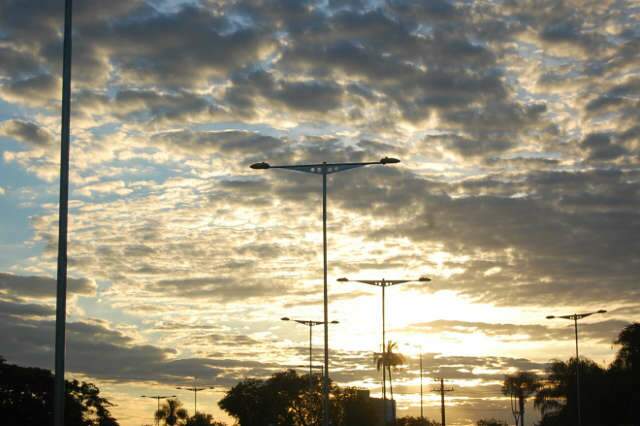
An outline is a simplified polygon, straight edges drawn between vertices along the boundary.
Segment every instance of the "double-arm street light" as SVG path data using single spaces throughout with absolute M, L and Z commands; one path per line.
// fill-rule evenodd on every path
M 194 415 L 197 414 L 197 393 L 201 391 L 213 389 L 215 389 L 215 386 L 212 386 L 198 387 L 194 385 L 193 387 L 179 387 L 181 386 L 176 387 L 176 389 L 189 391 L 194 393 Z
M 323 292 L 324 318 L 324 370 L 322 392 L 323 390 L 323 426 L 329 426 L 329 359 L 328 336 L 328 296 L 327 273 L 327 238 L 326 233 L 327 211 L 327 175 L 370 165 L 383 165 L 399 163 L 400 160 L 393 158 L 385 157 L 378 161 L 372 162 L 342 163 L 328 163 L 326 162 L 314 164 L 292 165 L 285 165 L 273 166 L 265 162 L 255 163 L 250 166 L 253 169 L 259 170 L 274 169 L 283 169 L 305 173 L 322 175 L 323 189 L 323 197 L 322 201 L 323 211 Z
M 145 395 L 142 395 L 139 397 L 144 398 L 157 399 L 157 408 L 156 415 L 154 416 L 156 421 L 156 425 L 160 426 L 159 425 L 160 419 L 157 414 L 160 410 L 160 400 L 163 399 L 174 398 L 177 396 L 175 395 L 164 395 L 166 396 L 160 395 L 149 396 Z
M 602 314 L 608 312 L 602 309 L 597 311 L 585 313 L 578 313 L 567 315 L 558 316 L 550 315 L 545 318 L 550 319 L 554 319 L 556 318 L 572 320 L 574 323 L 575 338 L 576 360 L 576 383 L 577 405 L 577 414 L 578 426 L 582 426 L 581 417 L 581 410 L 580 377 L 580 364 L 578 344 L 578 321 L 589 316 L 596 314 Z
M 320 325 L 324 324 L 324 321 L 304 320 L 296 319 L 292 319 L 288 317 L 284 317 L 280 319 L 283 321 L 293 321 L 300 324 L 305 325 L 309 327 L 309 385 L 311 390 L 313 385 L 312 376 L 313 372 L 312 359 L 312 330 L 314 326 Z M 339 324 L 339 321 L 334 320 L 329 323 L 331 324 Z
M 382 339 L 383 381 L 382 391 L 383 393 L 383 418 L 386 423 L 386 374 L 385 368 L 386 358 L 386 329 L 385 322 L 386 324 L 385 301 L 385 291 L 386 287 L 397 285 L 409 282 L 428 282 L 432 279 L 425 277 L 421 277 L 417 280 L 413 279 L 388 280 L 384 279 L 378 280 L 352 280 L 343 277 L 338 279 L 339 282 L 357 282 L 379 287 L 381 288 L 382 302 Z

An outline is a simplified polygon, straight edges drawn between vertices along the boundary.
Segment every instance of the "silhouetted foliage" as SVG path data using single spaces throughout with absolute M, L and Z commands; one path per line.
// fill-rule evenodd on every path
M 166 426 L 182 426 L 186 424 L 189 417 L 186 409 L 182 408 L 183 403 L 176 399 L 168 399 L 155 414 L 155 418 L 164 422 Z
M 403 416 L 405 417 L 398 418 L 396 422 L 396 426 L 440 426 L 440 423 L 423 418 L 410 416 Z
M 2 412 L 2 426 L 44 426 L 52 424 L 53 414 L 53 398 L 54 378 L 51 372 L 44 369 L 7 364 L 4 359 L 0 357 L 0 412 Z M 108 409 L 112 404 L 106 399 L 100 396 L 100 390 L 93 384 L 75 380 L 66 382 L 65 415 L 65 426 L 118 426 L 117 422 L 111 415 Z
M 381 353 L 374 353 L 374 362 L 378 371 L 382 368 L 386 369 L 390 388 L 391 400 L 393 397 L 392 368 L 396 368 L 405 363 L 405 359 L 403 355 L 394 351 L 397 347 L 397 343 L 390 341 L 388 341 L 384 355 Z
M 607 369 L 601 367 L 594 362 L 581 357 L 580 362 L 572 357 L 568 362 L 554 361 L 549 367 L 546 383 L 538 392 L 535 399 L 535 406 L 541 410 L 542 416 L 539 426 L 563 426 L 577 423 L 577 410 L 576 367 L 580 368 L 581 410 L 583 426 L 608 425 L 640 425 L 640 390 L 637 386 L 640 381 L 637 370 L 640 363 L 640 323 L 633 323 L 623 329 L 614 343 L 620 346 L 616 358 Z
M 505 376 L 502 391 L 504 395 L 510 396 L 512 406 L 512 410 L 516 424 L 520 421 L 520 426 L 524 426 L 525 406 L 526 399 L 535 393 L 540 388 L 540 383 L 536 374 L 531 372 L 518 372 L 514 374 Z
M 281 426 L 309 426 L 321 424 L 322 405 L 321 381 L 319 375 L 313 375 L 311 388 L 308 375 L 299 376 L 294 370 L 274 374 L 268 380 L 245 379 L 229 390 L 223 399 L 218 402 L 219 406 L 237 420 L 240 426 L 262 426 L 271 424 Z M 369 399 L 363 396 L 362 392 L 352 388 L 340 388 L 330 384 L 332 426 L 369 426 L 376 423 L 376 414 L 373 405 Z
M 492 418 L 490 419 L 482 419 L 477 421 L 476 425 L 479 426 L 508 426 L 506 422 Z
M 226 424 L 222 422 L 214 421 L 212 414 L 200 413 L 196 413 L 196 414 L 188 418 L 184 426 L 226 426 Z

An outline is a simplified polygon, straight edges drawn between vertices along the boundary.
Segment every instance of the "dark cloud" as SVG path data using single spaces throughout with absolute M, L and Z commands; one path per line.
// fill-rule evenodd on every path
M 56 293 L 56 280 L 51 278 L 36 276 L 21 276 L 5 273 L 0 273 L 0 290 L 7 294 L 21 297 L 38 298 L 54 298 Z M 79 279 L 69 278 L 67 281 L 67 290 L 69 294 L 86 296 L 95 295 L 96 289 L 95 281 L 84 278 Z
M 273 296 L 278 289 L 282 290 L 279 285 L 272 283 L 266 284 L 243 281 L 235 277 L 215 276 L 205 277 L 161 280 L 146 286 L 146 290 L 166 296 L 189 298 L 202 298 L 220 301 L 229 301 L 249 299 L 251 298 Z M 246 266 L 253 264 L 255 262 L 249 262 Z
M 273 155 L 280 150 L 286 149 L 286 144 L 280 139 L 274 137 L 262 135 L 254 132 L 238 130 L 220 131 L 202 131 L 183 130 L 179 131 L 155 134 L 152 138 L 152 142 L 177 151 L 191 154 L 218 153 L 250 155 L 251 154 Z
M 0 123 L 0 135 L 34 146 L 45 147 L 53 144 L 53 137 L 49 132 L 37 124 L 32 122 L 12 119 Z
M 474 322 L 451 320 L 436 320 L 423 323 L 412 324 L 402 329 L 403 332 L 459 333 L 464 334 L 475 334 L 480 333 L 485 335 L 499 338 L 506 341 L 548 341 L 571 340 L 575 337 L 565 328 L 560 328 L 556 326 L 535 324 L 515 324 Z M 582 338 L 597 340 L 604 343 L 613 343 L 621 329 L 629 323 L 625 321 L 615 320 L 607 320 L 594 323 L 580 324 Z

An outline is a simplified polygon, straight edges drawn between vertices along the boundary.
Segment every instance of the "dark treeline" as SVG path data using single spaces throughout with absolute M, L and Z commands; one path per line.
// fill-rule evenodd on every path
M 577 373 L 579 369 L 582 426 L 607 426 L 640 425 L 640 323 L 633 323 L 623 329 L 614 343 L 619 346 L 615 360 L 608 367 L 603 367 L 592 361 L 582 357 L 580 359 L 572 358 L 567 361 L 554 360 L 549 366 L 546 376 L 541 378 L 531 372 L 520 372 L 506 377 L 502 392 L 512 398 L 512 405 L 517 424 L 524 424 L 522 412 L 527 398 L 533 398 L 535 408 L 539 409 L 543 416 L 537 426 L 564 426 L 578 424 Z
M 5 426 L 44 426 L 52 424 L 53 414 L 53 396 L 54 380 L 53 375 L 49 370 L 7 364 L 4 359 L 0 356 L 0 423 Z M 112 404 L 106 399 L 101 396 L 98 387 L 92 384 L 75 380 L 66 382 L 65 415 L 65 426 L 119 426 L 118 422 L 112 417 L 108 409 Z
M 640 323 L 633 323 L 623 329 L 614 343 L 619 346 L 616 357 L 609 366 L 604 367 L 584 358 L 552 362 L 543 378 L 531 372 L 520 372 L 505 377 L 503 393 L 511 398 L 516 424 L 523 424 L 525 402 L 530 397 L 542 416 L 537 426 L 568 426 L 577 424 L 576 368 L 580 370 L 581 409 L 583 426 L 617 426 L 640 425 Z M 266 379 L 246 378 L 229 389 L 218 405 L 232 417 L 239 426 L 310 426 L 321 424 L 321 385 L 320 376 L 299 375 L 293 370 L 276 373 Z M 47 370 L 7 364 L 0 356 L 0 408 L 3 426 L 44 426 L 52 424 L 53 374 Z M 94 384 L 67 380 L 66 411 L 66 426 L 120 426 L 108 410 L 112 405 Z M 330 387 L 331 397 L 331 425 L 336 426 L 366 426 L 381 425 L 382 410 L 379 399 L 369 397 L 368 392 L 352 387 L 340 387 L 332 383 Z M 190 416 L 177 399 L 171 399 L 162 405 L 162 409 L 152 414 L 161 424 L 167 426 L 225 426 L 204 412 Z M 396 426 L 438 426 L 439 422 L 407 416 L 396 420 Z M 477 421 L 478 426 L 504 426 L 503 422 L 491 419 Z

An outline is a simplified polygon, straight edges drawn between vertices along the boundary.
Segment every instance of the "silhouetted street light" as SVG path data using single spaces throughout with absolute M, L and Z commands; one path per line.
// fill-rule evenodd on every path
M 284 317 L 280 319 L 283 321 L 293 321 L 297 323 L 305 325 L 309 327 L 309 386 L 311 390 L 313 385 L 312 378 L 313 370 L 312 361 L 312 329 L 314 326 L 324 324 L 324 321 L 304 320 L 296 319 L 292 319 L 288 317 Z M 330 321 L 330 324 L 339 324 L 339 321 Z
M 329 376 L 328 319 L 328 296 L 327 273 L 327 241 L 326 232 L 327 210 L 327 175 L 370 165 L 380 165 L 395 164 L 401 161 L 394 158 L 385 157 L 378 161 L 374 162 L 340 163 L 329 163 L 325 162 L 316 164 L 272 166 L 266 162 L 254 163 L 250 167 L 257 170 L 276 169 L 283 169 L 300 172 L 322 175 L 323 181 L 323 261 L 323 294 L 324 316 L 324 358 L 323 395 L 323 426 L 329 426 Z
M 578 321 L 589 316 L 596 314 L 602 314 L 608 312 L 602 309 L 594 312 L 583 313 L 579 313 L 567 315 L 558 316 L 550 315 L 545 318 L 550 319 L 556 319 L 554 318 L 567 319 L 574 321 L 575 338 L 576 360 L 576 382 L 577 404 L 577 412 L 578 426 L 582 426 L 581 419 L 581 410 L 580 379 L 580 364 L 578 344 Z
M 357 282 L 379 287 L 381 288 L 382 302 L 382 339 L 383 379 L 383 384 L 382 388 L 383 394 L 383 413 L 385 423 L 386 421 L 386 373 L 384 363 L 386 360 L 386 344 L 385 342 L 386 334 L 385 321 L 386 323 L 385 304 L 385 291 L 386 287 L 397 285 L 409 282 L 428 282 L 432 279 L 425 277 L 421 277 L 416 280 L 409 279 L 395 280 L 388 280 L 384 279 L 378 280 L 352 280 L 343 277 L 336 280 L 339 282 Z
M 64 426 L 65 422 L 64 408 L 65 404 L 65 346 L 67 277 L 67 250 L 69 171 L 70 131 L 70 116 L 72 49 L 72 0 L 65 0 L 64 17 L 62 87 L 61 122 L 61 154 L 60 158 L 59 199 L 58 245 L 57 260 L 56 297 L 56 317 L 55 328 L 54 369 L 54 426 Z
M 212 389 L 215 389 L 215 386 L 198 387 L 194 385 L 193 387 L 176 387 L 176 389 L 189 391 L 194 393 L 194 415 L 197 414 L 197 393 L 201 391 Z
M 139 397 L 145 398 L 156 399 L 157 401 L 157 411 L 155 416 L 154 417 L 156 421 L 156 425 L 160 426 L 159 425 L 160 420 L 157 414 L 160 410 L 160 399 L 176 398 L 176 395 L 164 396 L 159 395 L 153 396 L 142 395 Z

